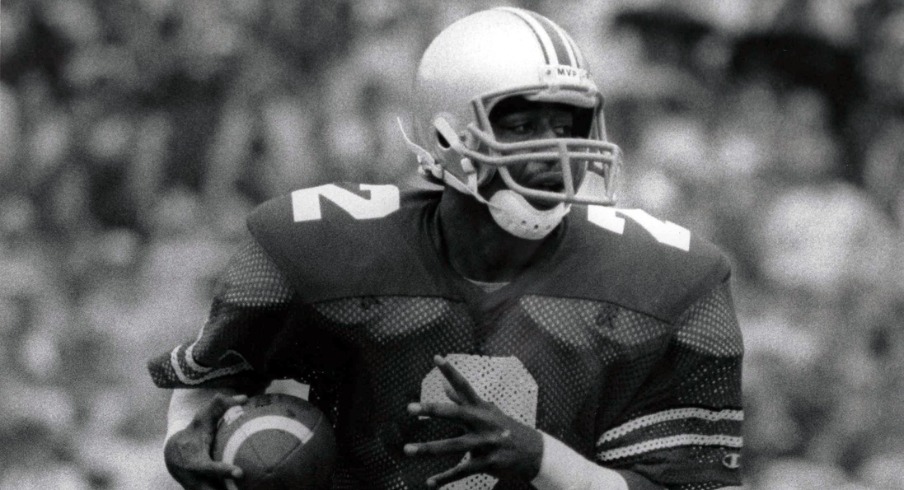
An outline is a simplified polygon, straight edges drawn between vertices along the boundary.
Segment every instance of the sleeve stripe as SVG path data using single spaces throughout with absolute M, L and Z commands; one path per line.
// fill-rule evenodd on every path
M 600 462 L 605 462 L 638 455 L 640 454 L 683 446 L 722 446 L 740 449 L 743 444 L 742 436 L 682 434 L 663 438 L 655 439 L 619 448 L 598 452 L 597 457 Z
M 726 420 L 733 421 L 743 421 L 743 410 L 728 409 L 717 411 L 700 408 L 681 408 L 663 411 L 640 417 L 607 431 L 601 436 L 597 443 L 598 446 L 624 436 L 633 431 L 664 422 L 685 419 L 700 419 L 713 422 Z
M 197 385 L 209 380 L 247 370 L 251 369 L 251 366 L 246 362 L 220 369 L 212 370 L 208 369 L 209 372 L 197 377 L 192 377 L 186 374 L 181 365 L 179 352 L 181 345 L 173 349 L 170 355 L 170 362 L 176 375 L 183 384 L 188 385 Z M 181 358 L 187 359 L 187 354 L 190 354 L 188 348 Z M 186 363 L 191 367 L 190 363 Z
M 204 373 L 208 372 L 214 368 L 199 365 L 193 358 L 193 350 L 196 344 L 193 343 L 186 349 L 184 357 L 186 363 L 191 369 L 200 373 Z

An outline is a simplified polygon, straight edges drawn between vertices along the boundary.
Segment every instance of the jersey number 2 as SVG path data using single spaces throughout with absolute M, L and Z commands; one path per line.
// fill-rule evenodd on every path
M 588 220 L 605 229 L 620 235 L 624 233 L 625 219 L 618 215 L 623 215 L 631 219 L 643 228 L 658 242 L 687 252 L 690 246 L 690 231 L 674 223 L 657 219 L 641 209 L 620 209 L 602 206 L 588 206 Z
M 370 198 L 363 197 L 348 190 L 333 184 L 328 184 L 294 191 L 291 195 L 294 222 L 313 221 L 322 219 L 320 197 L 326 198 L 345 211 L 354 218 L 359 220 L 381 218 L 390 214 L 400 208 L 400 198 L 399 189 L 393 185 L 380 185 L 360 184 L 359 190 L 370 193 Z

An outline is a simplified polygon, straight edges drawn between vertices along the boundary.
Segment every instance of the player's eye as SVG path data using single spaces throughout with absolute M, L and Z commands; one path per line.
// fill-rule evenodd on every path
M 504 132 L 517 135 L 524 135 L 529 134 L 536 128 L 533 119 L 516 114 L 502 119 L 498 124 L 499 128 Z
M 570 137 L 574 135 L 573 125 L 569 124 L 558 124 L 553 127 L 553 130 L 556 135 L 560 137 Z
M 553 132 L 557 137 L 570 137 L 574 136 L 574 130 L 573 117 L 570 113 L 562 111 L 563 112 L 554 113 L 550 119 L 550 125 Z
M 514 125 L 507 128 L 507 131 L 512 134 L 522 136 L 532 135 L 535 129 L 535 125 L 529 122 L 525 122 L 525 123 Z

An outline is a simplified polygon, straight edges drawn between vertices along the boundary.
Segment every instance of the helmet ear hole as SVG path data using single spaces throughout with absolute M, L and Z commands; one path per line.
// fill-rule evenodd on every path
M 443 149 L 449 149 L 451 145 L 445 137 L 441 132 L 437 130 L 436 133 L 437 140 L 439 144 L 439 146 Z
M 573 137 L 581 138 L 593 138 L 592 130 L 594 121 L 596 114 L 594 110 L 590 109 L 582 109 L 574 111 Z

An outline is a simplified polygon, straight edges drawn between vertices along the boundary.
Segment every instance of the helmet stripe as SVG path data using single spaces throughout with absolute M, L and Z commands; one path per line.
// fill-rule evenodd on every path
M 560 27 L 547 18 L 530 11 L 530 15 L 536 19 L 542 26 L 548 34 L 553 46 L 560 64 L 567 64 L 571 66 L 577 66 L 576 60 L 571 46 L 568 42 L 568 37 Z
M 567 51 L 571 66 L 580 67 L 580 64 L 578 59 L 576 47 L 568 34 L 563 30 L 557 26 L 557 31 L 562 39 Z
M 577 46 L 572 38 L 566 34 L 566 38 L 570 47 L 575 56 L 575 63 L 576 67 L 581 68 L 585 68 L 585 62 L 583 54 Z
M 530 12 L 520 9 L 508 7 L 501 7 L 497 9 L 511 13 L 517 16 L 525 22 L 531 28 L 539 43 L 545 59 L 546 63 L 555 65 L 560 63 L 558 53 L 560 52 L 555 46 L 553 39 L 543 26 Z M 566 52 L 562 49 L 561 52 L 564 58 Z

